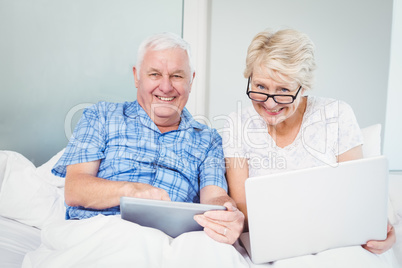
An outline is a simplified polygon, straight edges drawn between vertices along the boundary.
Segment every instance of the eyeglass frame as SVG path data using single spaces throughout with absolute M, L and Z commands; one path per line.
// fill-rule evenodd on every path
M 246 94 L 248 97 L 250 99 L 257 102 L 264 102 L 268 101 L 269 97 L 273 99 L 275 103 L 280 104 L 291 104 L 294 102 L 298 95 L 302 87 L 303 86 L 300 86 L 295 95 L 289 95 L 283 94 L 285 95 L 279 94 L 270 94 L 259 92 L 253 91 L 249 91 L 250 87 L 249 88 L 251 77 L 251 75 L 248 79 Z M 262 101 L 263 100 L 256 100 L 251 98 L 249 94 L 250 93 L 254 93 L 267 96 L 266 97 L 266 100 Z M 290 97 L 292 97 L 292 100 L 293 101 L 284 103 L 276 101 L 275 97 L 277 96 Z

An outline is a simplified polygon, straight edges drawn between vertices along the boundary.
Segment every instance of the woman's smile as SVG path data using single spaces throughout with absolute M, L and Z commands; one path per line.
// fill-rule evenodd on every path
M 268 108 L 264 106 L 263 109 L 264 107 L 264 109 L 269 115 L 274 116 L 279 115 L 282 111 L 284 108 L 285 107 L 273 109 L 268 109 Z

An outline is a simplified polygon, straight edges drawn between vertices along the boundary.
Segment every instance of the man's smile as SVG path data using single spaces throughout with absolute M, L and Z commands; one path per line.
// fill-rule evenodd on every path
M 171 101 L 176 97 L 166 97 L 158 96 L 156 95 L 157 98 L 163 101 Z

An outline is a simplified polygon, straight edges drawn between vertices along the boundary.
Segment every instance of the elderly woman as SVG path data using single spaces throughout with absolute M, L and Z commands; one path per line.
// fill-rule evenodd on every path
M 275 32 L 265 31 L 256 35 L 248 48 L 246 67 L 244 74 L 248 81 L 246 93 L 251 100 L 253 106 L 243 110 L 241 114 L 231 114 L 230 126 L 241 129 L 223 133 L 223 143 L 227 167 L 227 177 L 230 195 L 236 202 L 239 208 L 246 216 L 246 229 L 247 227 L 247 213 L 245 193 L 245 180 L 250 177 L 347 161 L 362 158 L 362 135 L 353 111 L 349 105 L 344 102 L 331 99 L 305 95 L 312 88 L 313 80 L 313 73 L 315 69 L 314 46 L 310 39 L 304 34 L 294 30 L 287 29 Z M 385 241 L 370 241 L 362 247 L 374 253 L 382 253 L 390 249 L 395 241 L 395 233 L 393 227 L 388 225 L 388 235 Z

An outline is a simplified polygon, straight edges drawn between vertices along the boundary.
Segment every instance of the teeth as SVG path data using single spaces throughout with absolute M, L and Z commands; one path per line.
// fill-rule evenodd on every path
M 170 101 L 174 99 L 174 97 L 164 97 L 156 96 L 161 100 L 166 101 Z

